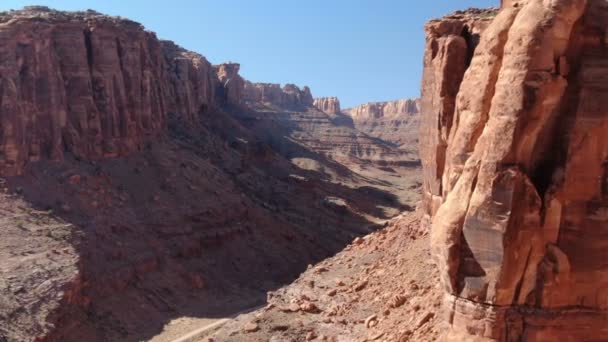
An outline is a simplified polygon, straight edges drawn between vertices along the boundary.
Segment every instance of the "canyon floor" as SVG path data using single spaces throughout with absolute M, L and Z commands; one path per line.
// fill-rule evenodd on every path
M 429 254 L 427 232 L 420 230 L 419 213 L 408 213 L 393 219 L 387 227 L 362 238 L 357 238 L 340 253 L 315 265 L 311 265 L 290 285 L 268 294 L 268 304 L 263 308 L 250 313 L 241 315 L 204 340 L 209 341 L 374 341 L 432 341 L 438 338 L 438 318 L 441 302 L 441 292 L 438 285 L 438 279 Z
M 438 275 L 431 260 L 428 247 L 428 234 L 420 229 L 420 212 L 411 212 L 390 220 L 387 227 L 366 236 L 357 238 L 343 250 L 334 256 L 309 267 L 292 284 L 268 293 L 265 305 L 237 316 L 211 320 L 185 317 L 174 321 L 167 325 L 164 332 L 151 340 L 156 342 L 175 341 L 308 341 L 430 341 L 438 339 L 441 298 Z

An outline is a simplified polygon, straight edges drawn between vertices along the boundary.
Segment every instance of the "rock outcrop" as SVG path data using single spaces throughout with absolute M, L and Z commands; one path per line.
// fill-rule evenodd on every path
M 215 104 L 217 88 L 230 101 L 239 103 L 238 66 L 233 64 L 218 67 L 222 83 L 209 62 L 198 54 L 181 49 L 171 42 L 159 41 L 154 33 L 145 31 L 140 24 L 126 19 L 105 16 L 93 11 L 81 12 L 59 12 L 43 7 L 27 7 L 23 10 L 0 13 L 0 145 L 0 172 L 6 175 L 20 174 L 26 162 L 44 159 L 61 160 L 66 152 L 81 158 L 91 158 L 121 156 L 140 149 L 146 140 L 164 134 L 169 114 L 193 123 L 197 122 L 199 115 Z
M 236 63 L 224 63 L 213 67 L 215 70 L 220 83 L 218 88 L 218 92 L 225 103 L 233 105 L 238 105 L 243 101 L 243 97 L 245 82 L 239 74 L 240 64 Z
M 279 106 L 290 107 L 312 106 L 314 101 L 309 87 L 305 86 L 301 89 L 297 86 L 292 84 L 287 84 L 281 88 L 281 84 L 265 83 L 253 83 L 246 80 L 244 87 L 244 100 L 249 103 L 271 103 Z
M 399 145 L 406 145 L 410 147 L 417 145 L 419 127 L 420 99 L 402 99 L 394 101 L 367 103 L 348 109 L 343 112 L 351 117 L 356 128 L 361 131 L 371 136 Z
M 424 170 L 424 210 L 432 220 L 431 244 L 445 293 L 445 317 L 450 328 L 445 340 L 508 341 L 568 341 L 601 340 L 608 336 L 608 186 L 608 101 L 604 95 L 608 89 L 607 41 L 608 7 L 603 0 L 523 0 L 503 2 L 501 10 L 491 22 L 492 11 L 462 12 L 428 24 L 422 96 L 421 151 Z
M 322 98 L 318 98 L 314 99 L 313 105 L 319 110 L 327 114 L 332 115 L 341 114 L 340 100 L 336 97 L 324 97 Z

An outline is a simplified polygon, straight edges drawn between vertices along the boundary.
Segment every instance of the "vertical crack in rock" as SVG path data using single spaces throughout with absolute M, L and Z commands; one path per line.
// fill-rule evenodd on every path
M 472 34 L 469 29 L 468 25 L 464 25 L 461 34 L 465 41 L 467 46 L 467 55 L 465 60 L 466 64 L 465 64 L 467 68 L 470 66 L 475 50 L 479 42 L 479 34 Z
M 547 120 L 543 128 L 539 131 L 536 145 L 531 148 L 530 177 L 539 194 L 543 199 L 543 223 L 547 197 L 561 182 L 560 175 L 567 161 L 569 138 L 569 132 L 574 124 L 579 101 L 581 86 L 579 81 L 581 40 L 583 21 L 581 17 L 574 25 L 569 40 L 569 46 L 564 55 L 555 57 L 555 68 L 554 73 L 566 79 L 567 85 L 555 114 Z
M 88 27 L 83 30 L 85 46 L 87 62 L 89 69 L 89 70 L 92 75 L 94 62 L 93 57 L 93 48 L 91 40 L 91 31 Z
M 496 83 L 502 66 L 503 54 L 508 35 L 508 31 L 518 11 L 514 10 L 500 13 L 492 26 L 488 28 L 489 32 L 481 39 L 486 39 L 480 49 L 476 49 L 474 56 L 478 61 L 467 72 L 464 76 L 461 87 L 464 91 L 459 91 L 456 101 L 456 107 L 454 117 L 454 123 L 448 143 L 446 161 L 447 169 L 442 180 L 442 195 L 450 191 L 459 177 L 466 162 L 473 152 L 479 138 L 482 134 L 489 117 L 492 100 L 494 96 Z

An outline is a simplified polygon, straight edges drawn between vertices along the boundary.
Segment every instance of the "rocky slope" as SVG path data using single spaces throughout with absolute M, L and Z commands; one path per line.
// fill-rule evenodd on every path
M 25 341 L 51 328 L 46 319 L 68 302 L 79 300 L 74 295 L 82 281 L 78 271 L 79 255 L 71 242 L 72 233 L 76 230 L 74 226 L 52 214 L 50 210 L 41 210 L 30 203 L 10 193 L 4 182 L 0 191 L 0 226 L 2 230 L 0 244 L 0 339 L 12 341 Z
M 159 333 L 165 324 L 178 317 L 222 317 L 264 301 L 265 293 L 289 281 L 308 265 L 334 254 L 355 237 L 370 232 L 391 217 L 413 205 L 417 195 L 412 168 L 409 175 L 353 163 L 346 166 L 319 152 L 324 142 L 316 137 L 307 145 L 287 134 L 295 127 L 319 127 L 332 120 L 314 108 L 310 90 L 289 85 L 279 89 L 259 87 L 263 95 L 251 95 L 250 85 L 238 75 L 239 64 L 212 65 L 199 55 L 157 38 L 137 23 L 125 19 L 105 16 L 95 12 L 58 12 L 39 6 L 0 14 L 0 173 L 7 177 L 0 200 L 2 215 L 0 277 L 0 341 L 144 341 Z M 298 126 L 281 115 L 294 116 L 304 113 L 305 122 Z M 358 151 L 357 140 L 345 135 L 346 149 Z M 374 144 L 372 139 L 349 128 L 364 143 Z M 255 110 L 269 107 L 281 109 L 270 113 Z M 333 140 L 330 129 L 321 135 Z
M 604 340 L 608 333 L 608 274 L 606 240 L 608 200 L 606 163 L 608 159 L 608 114 L 605 94 L 608 83 L 606 39 L 608 11 L 605 1 L 595 0 L 556 1 L 523 0 L 503 2 L 503 7 L 491 24 L 487 12 L 463 13 L 427 24 L 427 45 L 423 83 L 421 151 L 424 168 L 424 210 L 432 219 L 431 242 L 445 294 L 444 305 L 449 330 L 446 340 L 512 341 Z
M 358 238 L 337 255 L 318 264 L 312 265 L 291 285 L 269 293 L 267 306 L 263 309 L 239 317 L 210 336 L 200 339 L 204 341 L 426 341 L 433 341 L 438 338 L 441 331 L 438 323 L 441 305 L 441 290 L 438 284 L 438 276 L 432 265 L 428 247 L 428 232 L 420 229 L 419 213 L 408 213 L 392 221 L 387 228 L 363 238 Z
M 368 103 L 344 110 L 344 113 L 352 118 L 355 127 L 359 130 L 369 135 L 394 144 L 403 148 L 417 149 L 418 141 L 420 113 L 420 99 L 402 99 L 402 100 L 383 102 Z

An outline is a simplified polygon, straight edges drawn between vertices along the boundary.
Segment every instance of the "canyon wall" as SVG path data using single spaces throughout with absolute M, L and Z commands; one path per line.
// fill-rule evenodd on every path
M 398 145 L 402 145 L 406 144 L 410 147 L 417 145 L 419 123 L 420 103 L 420 99 L 402 99 L 394 101 L 366 103 L 349 109 L 344 110 L 344 113 L 352 118 L 355 127 L 359 130 L 369 135 Z
M 158 40 L 154 33 L 145 31 L 141 25 L 126 19 L 105 16 L 93 11 L 65 13 L 42 7 L 27 7 L 23 10 L 0 13 L 0 122 L 0 171 L 7 176 L 21 173 L 26 162 L 43 159 L 62 160 L 66 151 L 80 158 L 91 158 L 120 156 L 141 149 L 146 139 L 157 137 L 165 132 L 168 114 L 196 124 L 200 114 L 216 103 L 220 94 L 229 102 L 240 103 L 241 97 L 242 81 L 238 75 L 238 65 L 230 64 L 213 68 L 205 58 L 195 53 L 184 50 L 170 42 Z
M 608 336 L 608 159 L 608 100 L 604 95 L 608 90 L 608 52 L 606 48 L 608 27 L 608 4 L 601 0 L 502 1 L 502 10 L 494 17 L 494 10 L 461 12 L 427 24 L 422 92 L 421 153 L 424 170 L 423 209 L 431 226 L 431 248 L 442 279 L 445 315 L 449 328 L 445 340 L 508 341 L 568 341 L 601 340 Z

